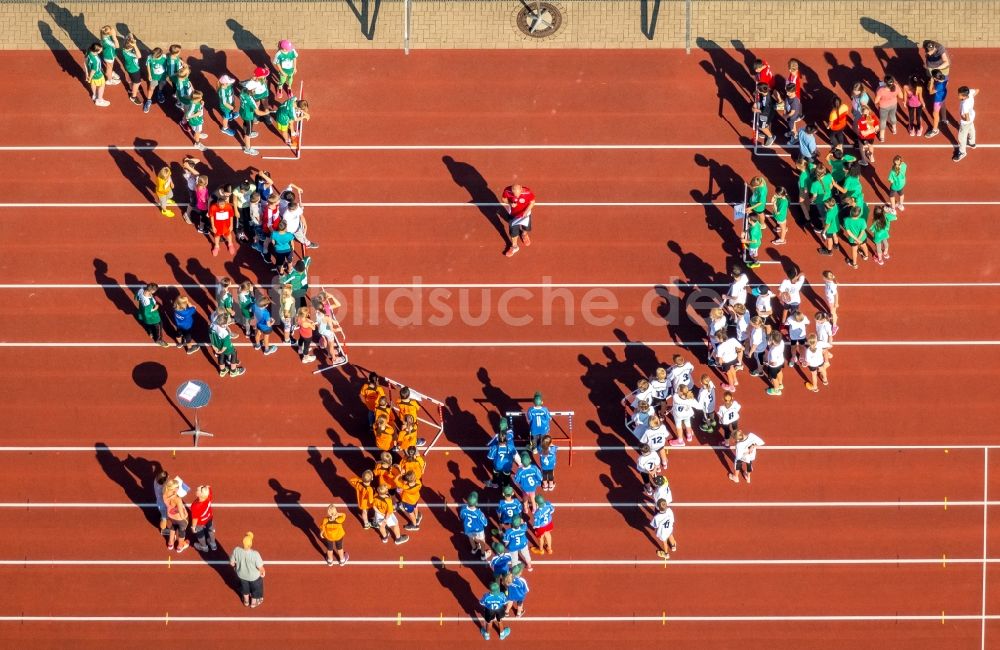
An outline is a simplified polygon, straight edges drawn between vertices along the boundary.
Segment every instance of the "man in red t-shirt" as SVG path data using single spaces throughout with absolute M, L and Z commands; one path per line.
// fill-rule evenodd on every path
M 504 254 L 509 258 L 519 251 L 518 239 L 526 246 L 530 245 L 531 241 L 528 233 L 531 229 L 531 214 L 535 201 L 535 196 L 531 189 L 516 183 L 505 188 L 499 200 L 510 216 L 509 224 L 511 244 Z
M 211 232 L 213 239 L 213 247 L 212 252 L 213 256 L 217 256 L 219 249 L 220 239 L 225 239 L 227 248 L 231 255 L 235 253 L 234 245 L 232 239 L 232 226 L 234 214 L 234 209 L 231 203 L 223 196 L 218 196 L 209 209 L 209 220 Z
M 769 89 L 774 89 L 774 78 L 772 70 L 765 60 L 757 59 L 753 65 L 753 70 L 756 76 L 756 84 L 764 83 L 768 85 Z
M 214 526 L 212 504 L 212 495 L 210 486 L 198 486 L 195 493 L 197 499 L 190 505 L 191 530 L 195 537 L 194 548 L 202 552 L 215 551 L 217 547 Z

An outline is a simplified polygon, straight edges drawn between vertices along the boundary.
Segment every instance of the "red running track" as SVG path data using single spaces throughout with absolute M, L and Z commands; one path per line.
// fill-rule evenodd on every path
M 226 149 L 204 154 L 212 184 L 231 180 L 253 163 L 305 188 L 311 236 L 319 242 L 312 284 L 338 285 L 351 308 L 344 316 L 354 360 L 447 401 L 445 450 L 431 452 L 425 494 L 431 519 L 406 547 L 384 547 L 354 524 L 347 537 L 355 564 L 344 569 L 323 566 L 310 525 L 327 501 L 349 498 L 345 481 L 369 463 L 353 371 L 312 375 L 287 351 L 265 360 L 241 348 L 248 375 L 237 380 L 214 380 L 207 357 L 150 348 L 131 315 L 131 284 L 152 280 L 189 294 L 201 310 L 210 310 L 215 276 L 270 282 L 255 254 L 215 258 L 179 219 L 165 220 L 148 204 L 151 170 L 180 159 L 186 139 L 159 108 L 144 116 L 111 87 L 112 108 L 98 112 L 50 53 L 6 53 L 0 83 L 23 68 L 38 74 L 17 82 L 34 101 L 8 107 L 11 119 L 34 128 L 0 134 L 9 179 L 3 205 L 0 402 L 11 426 L 0 432 L 6 469 L 0 480 L 0 539 L 0 618 L 0 639 L 40 646 L 57 637 L 91 645 L 141 634 L 225 644 L 334 637 L 360 644 L 380 640 L 454 644 L 477 640 L 469 617 L 484 586 L 484 568 L 465 562 L 453 512 L 444 508 L 481 483 L 489 411 L 504 410 L 542 387 L 550 407 L 576 410 L 574 465 L 560 465 L 556 549 L 530 575 L 529 617 L 515 623 L 515 638 L 587 646 L 660 637 L 685 647 L 719 647 L 741 637 L 756 648 L 815 647 L 836 636 L 851 645 L 968 648 L 996 638 L 1000 588 L 987 559 L 996 557 L 997 494 L 1000 469 L 997 452 L 959 446 L 994 443 L 993 396 L 1000 385 L 995 329 L 1000 274 L 989 252 L 997 237 L 990 185 L 997 150 L 982 146 L 957 167 L 946 144 L 897 136 L 880 148 L 869 197 L 878 201 L 891 154 L 901 151 L 910 166 L 909 208 L 893 228 L 893 260 L 851 272 L 840 258 L 819 258 L 809 231 L 793 227 L 788 247 L 765 250 L 765 259 L 797 262 L 820 292 L 806 291 L 810 312 L 822 307 L 819 272 L 832 267 L 844 284 L 840 334 L 828 390 L 809 394 L 790 370 L 784 397 L 767 398 L 759 381 L 742 377 L 743 423 L 773 445 L 806 449 L 764 449 L 753 487 L 727 482 L 728 458 L 707 448 L 717 436 L 670 455 L 680 549 L 667 566 L 655 561 L 619 401 L 636 380 L 677 351 L 700 360 L 703 331 L 690 297 L 695 288 L 716 292 L 736 247 L 727 202 L 741 199 L 743 180 L 757 173 L 789 186 L 789 158 L 752 156 L 738 145 L 747 138 L 743 52 L 510 52 L 305 52 L 301 69 L 315 113 L 306 144 L 390 147 L 382 150 L 307 150 L 297 162 L 252 160 Z M 153 462 L 217 490 L 220 540 L 228 550 L 246 529 L 255 529 L 270 571 L 265 608 L 244 612 L 227 583 L 224 555 L 167 557 L 150 521 L 148 475 Z M 804 53 L 808 110 L 856 77 L 906 67 L 906 52 L 862 53 L 858 68 L 846 51 Z M 487 205 L 513 177 L 538 191 L 536 245 L 509 261 Z M 219 435 L 198 452 L 175 446 L 185 419 L 165 396 L 187 377 L 207 377 L 215 388 L 204 426 Z M 990 145 L 992 50 L 955 51 L 956 82 L 987 89 L 977 111 L 980 143 Z M 489 89 L 513 67 L 544 71 L 526 84 L 524 102 L 499 102 Z M 461 145 L 674 145 L 668 149 L 461 149 Z M 237 77 L 250 65 L 242 53 L 226 52 L 220 60 Z M 151 363 L 165 367 L 165 394 L 148 384 Z M 385 284 L 471 284 L 391 292 Z M 190 60 L 208 85 L 224 71 Z M 779 266 L 763 266 L 754 281 L 778 283 Z M 430 320 L 442 303 L 457 316 L 443 325 Z M 524 326 L 496 320 L 502 301 Z M 765 56 L 777 67 L 793 53 L 770 50 Z M 232 145 L 209 123 L 210 145 Z M 506 296 L 499 284 L 525 285 L 527 293 Z M 842 445 L 886 445 L 879 450 L 843 450 Z M 487 305 L 493 318 L 471 324 Z

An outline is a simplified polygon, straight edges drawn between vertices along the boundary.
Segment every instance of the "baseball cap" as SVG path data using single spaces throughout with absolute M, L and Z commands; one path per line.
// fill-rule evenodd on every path
M 284 39 L 279 42 L 279 49 L 286 51 L 290 51 L 293 47 L 291 41 Z
M 263 67 L 257 67 L 254 71 L 254 77 L 264 77 L 269 75 L 269 71 Z
M 536 391 L 534 395 L 534 404 L 537 405 L 541 405 L 543 401 L 543 397 L 541 392 Z
M 467 496 L 466 501 L 468 505 L 473 506 L 478 506 L 478 493 L 474 491 Z
M 499 425 L 499 430 L 502 432 L 507 430 L 508 428 L 508 424 L 506 419 L 505 418 L 500 420 Z
M 527 466 L 531 464 L 531 455 L 526 452 L 522 453 L 520 457 L 522 465 Z
M 235 79 L 227 75 L 222 75 L 219 79 L 219 83 L 225 85 L 229 85 L 235 83 Z
M 513 495 L 514 493 L 513 487 L 509 486 L 505 486 L 502 491 L 502 493 L 505 497 Z
M 512 524 L 514 527 L 518 527 L 522 525 L 523 521 L 520 517 L 516 517 L 512 520 Z
M 501 592 L 500 587 L 498 583 L 494 582 L 490 584 L 489 588 L 491 593 L 496 594 L 502 593 Z
M 501 554 L 506 553 L 506 549 L 503 543 L 497 541 L 493 546 L 494 553 Z
M 535 499 L 535 503 L 540 506 L 545 504 L 545 499 L 543 495 L 536 495 Z
M 512 572 L 515 576 L 520 575 L 523 571 L 523 565 L 519 563 L 512 568 Z

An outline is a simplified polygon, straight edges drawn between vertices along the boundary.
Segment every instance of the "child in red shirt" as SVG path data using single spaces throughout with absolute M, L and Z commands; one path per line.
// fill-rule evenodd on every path
M 233 255 L 235 250 L 232 238 L 232 228 L 234 213 L 234 207 L 222 196 L 218 196 L 209 209 L 209 226 L 213 241 L 212 256 L 218 256 L 220 240 L 225 240 L 229 253 Z

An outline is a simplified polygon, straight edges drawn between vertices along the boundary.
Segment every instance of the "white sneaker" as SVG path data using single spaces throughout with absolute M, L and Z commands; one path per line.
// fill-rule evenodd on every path
M 106 107 L 110 105 L 110 101 L 103 99 L 99 99 L 95 100 L 95 105 L 101 107 Z

